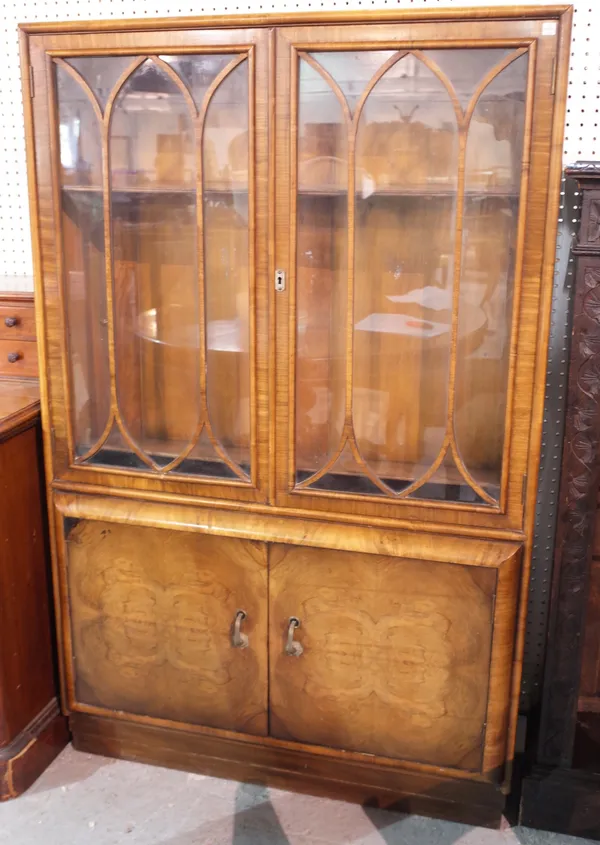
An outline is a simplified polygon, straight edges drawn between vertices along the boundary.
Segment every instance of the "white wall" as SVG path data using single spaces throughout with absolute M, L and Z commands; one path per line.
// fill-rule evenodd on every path
M 314 10 L 437 7 L 454 6 L 514 5 L 515 0 L 444 0 L 324 0 L 300 0 L 294 3 L 281 0 L 230 0 L 225 3 L 209 2 L 205 5 L 183 0 L 34 0 L 0 0 L 3 23 L 0 47 L 2 66 L 0 70 L 0 147 L 2 175 L 0 195 L 0 276 L 11 275 L 10 279 L 0 279 L 0 287 L 6 289 L 30 289 L 32 262 L 29 223 L 25 151 L 17 30 L 18 22 L 54 20 L 123 18 L 188 15 L 307 11 Z M 569 96 L 564 155 L 565 163 L 577 160 L 600 158 L 600 145 L 597 141 L 600 103 L 600 0 L 574 0 L 575 11 L 569 82 Z M 532 6 L 545 4 L 528 2 Z

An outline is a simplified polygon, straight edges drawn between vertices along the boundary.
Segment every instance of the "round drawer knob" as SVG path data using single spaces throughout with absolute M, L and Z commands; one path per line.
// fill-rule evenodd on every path
M 20 353 L 18 352 L 10 352 L 7 357 L 9 362 L 10 363 L 14 363 L 18 362 L 21 358 L 22 357 Z
M 11 316 L 7 316 L 4 321 L 6 327 L 10 328 L 15 327 L 18 323 L 19 322 L 17 317 Z

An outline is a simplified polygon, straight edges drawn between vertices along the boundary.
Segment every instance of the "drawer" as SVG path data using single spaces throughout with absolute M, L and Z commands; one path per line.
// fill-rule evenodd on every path
M 75 709 L 78 703 L 160 719 L 262 735 L 267 732 L 267 577 L 266 546 L 250 541 L 82 519 L 66 521 L 65 562 L 70 607 Z M 235 621 L 240 610 L 246 612 L 236 633 Z
M 37 345 L 35 341 L 24 341 L 17 338 L 13 340 L 0 340 L 0 376 L 33 377 L 38 377 Z
M 470 565 L 277 545 L 270 554 L 270 692 L 271 734 L 275 737 L 484 774 L 490 780 L 499 780 L 506 747 L 520 552 L 516 550 L 505 560 L 495 560 L 489 565 Z
M 35 340 L 36 336 L 35 311 L 33 305 L 14 305 L 1 303 L 0 306 L 0 338 Z
M 33 377 L 38 377 L 37 345 L 35 341 L 24 341 L 17 338 L 13 340 L 0 340 L 0 376 Z

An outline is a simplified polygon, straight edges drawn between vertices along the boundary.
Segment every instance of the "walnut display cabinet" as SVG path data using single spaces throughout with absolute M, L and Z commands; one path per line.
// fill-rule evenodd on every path
M 21 32 L 47 462 L 64 704 L 77 748 L 407 810 L 489 823 L 498 822 L 510 780 L 517 712 L 549 326 L 571 9 L 550 7 L 299 15 L 25 25 Z

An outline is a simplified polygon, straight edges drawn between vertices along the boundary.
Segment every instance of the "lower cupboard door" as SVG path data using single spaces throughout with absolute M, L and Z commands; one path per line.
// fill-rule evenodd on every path
M 484 774 L 490 780 L 500 780 L 505 759 L 519 562 L 519 553 L 514 551 L 504 560 L 496 554 L 491 565 L 470 565 L 277 545 L 270 548 L 270 731 L 274 737 Z
M 162 529 L 84 520 L 66 520 L 66 567 L 71 623 L 75 706 L 82 704 L 174 721 L 263 735 L 267 733 L 267 584 L 266 547 L 261 543 Z

